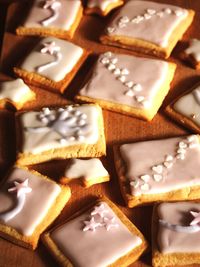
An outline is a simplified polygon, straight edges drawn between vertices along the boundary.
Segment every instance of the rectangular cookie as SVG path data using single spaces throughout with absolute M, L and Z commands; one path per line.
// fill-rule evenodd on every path
M 88 0 L 87 3 L 87 5 L 84 11 L 85 14 L 88 15 L 93 14 L 97 14 L 101 16 L 105 16 L 109 14 L 112 10 L 122 5 L 123 5 L 124 1 L 122 0 Z
M 52 37 L 47 37 L 41 39 L 38 43 L 19 65 L 16 67 L 14 69 L 15 74 L 29 84 L 41 87 L 52 91 L 57 92 L 63 93 L 67 86 L 71 81 L 76 74 L 88 55 L 88 52 L 84 49 L 70 42 Z
M 103 108 L 131 116 L 150 121 L 155 116 L 170 88 L 170 84 L 173 78 L 175 72 L 176 66 L 174 63 L 169 63 L 161 60 L 144 58 L 120 54 L 115 54 L 111 52 L 107 52 L 101 55 L 100 55 L 95 65 L 92 70 L 92 73 L 84 86 L 77 95 L 75 99 L 79 101 L 97 103 Z
M 50 108 L 44 108 L 40 111 L 30 111 L 18 114 L 16 118 L 17 128 L 17 163 L 20 165 L 30 165 L 58 158 L 62 159 L 82 157 L 99 157 L 106 154 L 106 149 L 102 111 L 99 106 L 90 104 L 91 105 L 68 105 L 64 107 L 48 109 Z
M 190 129 L 196 133 L 200 134 L 200 83 L 198 83 L 186 92 L 176 99 L 169 105 L 166 108 L 166 113 L 173 119 L 179 123 Z
M 195 12 L 191 10 L 184 9 L 176 6 L 148 1 L 139 1 L 131 0 L 126 3 L 114 17 L 107 27 L 105 32 L 100 39 L 103 44 L 117 46 L 133 50 L 138 52 L 157 56 L 159 57 L 168 58 L 176 44 L 180 39 L 192 22 Z
M 63 39 L 70 39 L 74 36 L 75 31 L 79 24 L 82 17 L 83 9 L 82 5 L 80 0 L 75 0 L 71 1 L 65 0 L 43 0 L 45 1 L 38 0 L 34 0 L 33 4 L 30 5 L 30 10 L 23 23 L 15 30 L 18 35 L 27 35 L 48 36 L 52 36 Z
M 23 82 L 23 80 L 18 78 L 18 79 L 0 82 L 0 108 L 14 107 L 17 111 L 18 110 L 22 109 L 25 103 L 30 101 L 35 100 L 36 97 L 34 92 Z
M 107 266 L 117 267 L 121 266 L 125 267 L 137 260 L 147 247 L 147 243 L 143 236 L 140 232 L 119 209 L 114 203 L 104 197 L 102 197 L 88 207 L 76 214 L 70 219 L 63 224 L 44 234 L 42 240 L 52 254 L 63 267 L 73 267 L 77 266 L 86 267 L 109 267 Z
M 199 172 L 200 156 L 200 139 L 199 135 L 190 135 L 187 136 L 171 138 L 160 140 L 146 141 L 127 144 L 124 144 L 119 147 L 116 147 L 114 152 L 116 169 L 118 173 L 119 181 L 122 194 L 129 208 L 139 205 L 161 201 L 174 201 L 199 199 L 200 191 L 200 176 Z
M 200 264 L 200 224 L 199 226 L 200 218 L 200 203 L 194 202 L 176 202 L 172 203 L 165 203 L 159 204 L 154 207 L 152 222 L 152 264 L 154 267 L 175 266 L 187 265 L 196 264 Z
M 1 182 L 0 189 L 0 236 L 20 246 L 32 249 L 36 249 L 40 235 L 57 217 L 65 206 L 71 195 L 70 188 L 66 186 L 59 185 L 45 176 L 42 175 L 35 171 L 14 166 L 5 179 Z
M 104 167 L 100 159 L 96 158 L 91 158 L 93 159 L 72 159 L 67 162 L 66 165 L 63 176 L 58 181 L 62 184 L 68 184 L 70 181 L 81 180 L 82 183 L 84 187 L 89 187 L 95 184 L 97 184 L 109 181 L 110 179 L 109 173 L 107 171 Z

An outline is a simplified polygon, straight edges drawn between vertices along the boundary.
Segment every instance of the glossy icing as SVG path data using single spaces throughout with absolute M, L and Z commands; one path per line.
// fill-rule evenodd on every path
M 94 209 L 94 208 L 86 212 L 74 219 L 66 223 L 52 232 L 51 237 L 56 244 L 65 256 L 69 258 L 74 266 L 85 267 L 103 267 L 108 266 L 127 253 L 142 243 L 142 240 L 137 236 L 131 233 L 128 229 L 120 220 L 115 214 L 112 210 L 105 202 L 101 202 L 100 205 L 103 204 L 105 208 L 108 212 L 103 215 L 111 219 L 114 218 L 116 224 L 118 224 L 118 227 L 112 227 L 108 230 L 104 226 L 99 227 L 94 231 L 90 230 L 86 231 L 83 231 L 85 225 L 83 221 L 88 221 L 91 217 L 91 213 Z M 96 220 L 101 220 L 98 214 L 94 214 Z M 77 247 L 77 241 L 79 245 Z
M 31 91 L 28 86 L 24 83 L 22 79 L 16 79 L 16 80 L 1 82 L 0 85 L 0 99 L 8 99 L 13 102 L 20 102 L 28 93 L 29 95 Z
M 115 4 L 119 2 L 119 0 L 88 0 L 87 5 L 87 7 L 92 8 L 98 8 L 102 10 L 103 11 L 105 11 L 109 6 L 110 5 Z
M 9 193 L 12 192 L 16 193 L 17 203 L 15 207 L 13 209 L 6 212 L 2 214 L 0 214 L 0 220 L 2 220 L 5 222 L 6 222 L 13 218 L 19 213 L 20 213 L 24 206 L 26 201 L 26 194 L 32 192 L 32 188 L 28 186 L 28 179 L 27 179 L 22 182 L 21 183 L 16 181 L 14 181 L 14 187 L 9 188 L 8 191 Z
M 67 74 L 71 72 L 78 62 L 83 54 L 83 49 L 80 47 L 70 42 L 62 40 L 52 37 L 48 37 L 46 38 L 42 38 L 41 40 L 31 52 L 24 60 L 20 66 L 20 68 L 29 72 L 35 72 L 40 74 L 45 77 L 50 79 L 56 82 L 61 81 Z M 59 52 L 62 56 L 58 62 L 50 67 L 45 69 L 40 73 L 37 69 L 39 63 L 40 65 L 47 64 L 55 60 L 55 56 L 50 53 L 41 53 L 41 49 L 44 48 L 44 44 L 49 44 L 54 42 L 56 46 L 60 48 Z
M 200 40 L 196 39 L 191 39 L 189 42 L 189 46 L 185 51 L 186 54 L 191 55 L 198 63 L 200 60 Z
M 200 146 L 198 136 L 192 134 L 192 136 L 173 138 L 162 140 L 147 141 L 130 144 L 125 144 L 120 147 L 120 153 L 125 163 L 126 169 L 125 177 L 130 181 L 130 188 L 131 194 L 135 196 L 145 194 L 156 194 L 168 192 L 180 189 L 186 187 L 190 187 L 200 185 L 200 178 L 198 170 L 200 155 Z
M 66 147 L 74 145 L 89 144 L 95 144 L 98 140 L 99 136 L 98 132 L 99 128 L 98 123 L 99 114 L 99 110 L 96 106 L 86 105 L 81 106 L 66 106 L 65 108 L 55 109 L 44 108 L 41 112 L 34 111 L 23 113 L 19 118 L 23 133 L 23 144 L 21 144 L 20 150 L 21 152 L 37 154 L 47 150 Z
M 192 253 L 199 252 L 200 248 L 200 231 L 194 232 L 183 232 L 172 230 L 166 227 L 159 223 L 158 230 L 157 240 L 159 249 L 163 254 L 170 253 Z M 193 219 L 191 211 L 200 212 L 200 204 L 191 202 L 181 202 L 177 203 L 163 203 L 158 206 L 158 213 L 159 219 L 163 220 L 171 224 L 179 225 L 183 227 L 186 227 L 190 225 Z
M 62 8 L 62 5 L 60 1 L 58 0 L 45 0 L 45 1 L 42 7 L 44 9 L 48 9 L 50 12 L 50 16 L 49 16 L 40 22 L 43 26 L 47 26 L 53 22 L 58 18 L 60 13 L 60 9 Z
M 7 225 L 12 227 L 24 235 L 28 236 L 32 235 L 37 226 L 38 226 L 45 217 L 50 207 L 51 207 L 61 190 L 60 186 L 53 182 L 46 180 L 27 171 L 19 168 L 14 168 L 9 175 L 7 179 L 2 185 L 0 189 L 0 215 L 4 214 L 16 207 L 16 195 L 8 192 L 8 188 L 13 187 L 13 183 L 17 181 L 20 183 L 28 179 L 28 185 L 33 191 L 27 194 L 26 195 L 26 199 L 24 204 L 20 212 L 6 222 L 6 226 Z
M 175 111 L 190 119 L 192 121 L 199 126 L 200 126 L 200 86 L 199 86 L 194 89 L 194 90 L 187 94 L 181 97 L 174 103 L 173 108 Z
M 92 75 L 87 83 L 80 91 L 79 95 L 87 96 L 92 98 L 101 99 L 138 108 L 147 108 L 151 107 L 155 96 L 160 89 L 164 81 L 165 81 L 168 70 L 168 63 L 160 60 L 150 59 L 118 54 L 108 52 L 100 56 L 93 70 Z
M 131 0 L 126 3 L 120 10 L 109 25 L 107 31 L 109 35 L 114 36 L 124 36 L 132 38 L 136 38 L 142 40 L 150 42 L 162 47 L 167 47 L 169 39 L 172 33 L 180 23 L 184 19 L 188 16 L 188 11 L 179 7 L 147 1 L 139 1 Z
M 43 54 L 48 54 L 53 56 L 53 57 L 52 61 L 49 62 L 38 66 L 35 68 L 38 73 L 42 73 L 45 69 L 51 68 L 52 66 L 56 66 L 62 58 L 62 54 L 60 52 L 60 47 L 58 46 L 56 46 L 55 42 L 51 42 L 49 43 L 43 43 L 43 46 L 40 51 Z
M 92 159 L 85 160 L 77 159 L 73 159 L 71 160 L 71 164 L 67 167 L 65 171 L 64 176 L 70 179 L 83 178 L 87 180 L 92 179 L 96 179 L 100 177 L 104 177 L 109 175 L 102 163 L 99 159 L 94 158 Z
M 77 17 L 77 15 L 81 6 L 81 1 L 77 0 L 61 0 L 55 1 L 60 3 L 60 5 L 57 5 L 56 9 L 58 13 L 58 14 L 55 19 L 51 19 L 50 22 L 43 23 L 49 18 L 53 16 L 54 14 L 50 8 L 43 8 L 45 5 L 47 1 L 39 0 L 35 0 L 33 5 L 24 23 L 23 24 L 24 27 L 29 28 L 36 28 L 45 27 L 56 28 L 66 30 L 70 30 Z

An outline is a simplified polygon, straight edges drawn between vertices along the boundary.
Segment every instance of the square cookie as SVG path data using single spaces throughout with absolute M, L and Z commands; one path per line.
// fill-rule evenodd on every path
M 30 101 L 35 100 L 36 97 L 34 92 L 24 83 L 22 79 L 15 79 L 17 80 L 12 80 L 0 82 L 0 108 L 6 108 L 13 107 L 18 110 L 22 109 L 25 103 Z
M 17 116 L 17 163 L 20 165 L 27 165 L 34 164 L 58 158 L 62 159 L 82 157 L 99 157 L 106 154 L 106 150 L 102 110 L 98 105 L 75 105 L 73 106 L 69 105 L 61 108 L 44 108 L 40 111 L 31 111 L 23 113 L 19 113 Z
M 39 42 L 33 49 L 17 67 L 14 67 L 14 71 L 16 75 L 24 80 L 25 82 L 50 90 L 63 93 L 67 86 L 69 84 L 88 55 L 88 53 L 82 48 L 70 42 L 62 40 L 52 37 L 45 37 L 47 38 L 42 38 Z
M 107 52 L 107 53 L 100 55 L 93 69 L 89 79 L 76 97 L 77 100 L 97 103 L 104 108 L 150 121 L 155 116 L 170 88 L 170 84 L 173 78 L 175 72 L 176 66 L 174 63 L 170 63 L 160 60 L 136 57 L 128 55 L 119 54 L 115 54 L 111 52 Z
M 142 235 L 139 231 L 118 208 L 118 207 L 106 198 L 100 198 L 89 207 L 81 211 L 63 224 L 48 232 L 43 237 L 43 241 L 52 254 L 62 266 L 69 267 L 81 266 L 82 267 L 109 267 L 107 266 L 117 267 L 121 266 L 125 267 L 137 260 L 147 247 L 147 243 Z
M 89 15 L 92 14 L 97 14 L 101 16 L 105 16 L 109 13 L 114 9 L 122 5 L 123 5 L 124 1 L 122 0 L 88 0 L 86 8 L 84 12 Z
M 39 0 L 35 0 L 31 6 L 28 14 L 23 23 L 16 30 L 17 35 L 31 35 L 48 36 L 52 36 L 63 39 L 68 39 L 72 38 L 76 29 L 77 28 L 82 17 L 83 10 L 82 5 L 80 0 Z
M 194 68 L 196 69 L 200 69 L 200 40 L 198 39 L 193 39 L 189 40 L 187 49 L 182 53 L 181 57 L 185 60 L 189 61 Z
M 60 179 L 60 183 L 65 184 L 69 183 L 70 181 L 81 180 L 82 183 L 84 187 L 89 187 L 95 184 L 106 182 L 110 180 L 109 174 L 105 168 L 104 167 L 100 159 L 96 158 L 91 158 L 93 159 L 73 159 L 69 160 L 66 164 L 66 167 L 63 175 Z
M 175 202 L 173 203 L 163 203 L 158 205 L 154 207 L 152 228 L 153 226 L 152 232 L 153 248 L 152 263 L 154 267 L 173 266 L 187 265 L 194 264 L 200 264 L 200 224 L 199 226 L 200 218 L 200 203 L 190 202 Z
M 69 199 L 71 194 L 69 186 L 62 186 L 57 184 L 48 178 L 34 171 L 14 166 L 7 176 L 1 183 L 0 188 L 0 236 L 16 244 L 27 248 L 34 249 L 36 248 L 40 235 L 56 218 L 60 213 Z
M 114 17 L 110 24 L 108 26 L 105 33 L 101 37 L 101 42 L 105 44 L 117 46 L 129 49 L 143 53 L 165 58 L 168 58 L 176 44 L 193 21 L 194 14 L 195 14 L 193 10 L 188 10 L 175 6 L 166 4 L 162 4 L 149 1 L 139 1 L 131 0 L 126 3 Z
M 128 206 L 132 207 L 143 204 L 147 204 L 160 201 L 174 201 L 199 199 L 200 189 L 200 176 L 199 172 L 200 156 L 200 140 L 199 135 L 190 135 L 187 136 L 171 138 L 160 140 L 146 141 L 121 145 L 121 146 L 115 148 L 115 163 L 118 174 L 122 194 Z
M 166 109 L 166 113 L 173 119 L 179 123 L 191 129 L 196 133 L 200 134 L 200 83 L 198 83 L 188 91 L 176 99 L 169 105 L 168 105 Z

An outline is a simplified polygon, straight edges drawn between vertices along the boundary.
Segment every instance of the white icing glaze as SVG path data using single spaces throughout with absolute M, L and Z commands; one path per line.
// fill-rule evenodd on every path
M 169 39 L 172 33 L 176 27 L 188 16 L 188 11 L 179 7 L 173 6 L 171 5 L 161 4 L 149 1 L 137 1 L 133 0 L 127 2 L 121 9 L 119 13 L 115 16 L 113 20 L 108 26 L 108 34 L 114 36 L 123 36 L 147 41 L 158 45 L 165 48 L 168 44 Z
M 31 91 L 29 87 L 24 83 L 22 79 L 16 79 L 16 80 L 1 82 L 0 85 L 0 99 L 8 99 L 11 101 L 16 102 L 20 102 L 24 96 L 30 93 Z
M 51 233 L 51 237 L 63 254 L 69 257 L 71 262 L 74 266 L 85 267 L 104 267 L 110 265 L 123 256 L 141 244 L 142 242 L 141 238 L 131 233 L 125 225 L 121 221 L 112 210 L 105 202 L 100 202 L 100 206 L 102 203 L 107 211 L 109 212 L 104 214 L 109 220 L 103 222 L 104 226 L 98 227 L 95 232 L 90 230 L 86 231 L 83 231 L 84 225 L 84 221 L 88 221 L 91 217 L 92 209 L 84 213 L 72 220 L 67 222 L 52 232 Z M 102 220 L 95 215 L 95 220 Z M 112 226 L 112 224 L 118 224 L 118 227 Z M 109 225 L 112 227 L 108 230 Z M 77 241 L 79 245 L 77 247 Z
M 83 49 L 80 47 L 70 42 L 62 40 L 52 37 L 46 37 L 48 38 L 43 38 L 27 57 L 24 60 L 20 66 L 20 68 L 21 68 L 29 72 L 36 72 L 40 73 L 37 69 L 38 65 L 38 61 L 41 65 L 47 64 L 52 61 L 52 54 L 48 53 L 43 54 L 40 52 L 43 47 L 44 44 L 55 43 L 55 47 L 60 47 L 60 51 L 59 52 L 61 56 L 59 57 L 59 61 L 55 64 L 51 65 L 51 67 L 44 69 L 43 70 L 41 75 L 50 79 L 56 82 L 57 82 L 63 79 L 66 75 L 72 71 L 74 67 L 80 59 L 83 53 Z
M 76 159 L 72 159 L 71 164 L 67 167 L 65 171 L 64 176 L 70 179 L 74 179 L 83 177 L 84 179 L 88 180 L 92 179 L 96 179 L 100 177 L 104 177 L 109 175 L 105 168 L 104 167 L 101 161 L 98 159 L 93 158 L 93 159 L 86 160 Z
M 124 104 L 133 107 L 144 109 L 146 109 L 150 107 L 163 82 L 165 81 L 168 70 L 168 63 L 160 60 L 141 58 L 137 58 L 137 57 L 119 54 L 115 54 L 108 52 L 102 55 L 101 55 L 94 68 L 92 76 L 85 86 L 81 89 L 79 94 L 85 96 L 110 101 L 115 103 Z M 111 62 L 113 59 L 117 59 L 115 65 Z M 113 66 L 112 71 L 107 68 L 112 64 Z
M 44 71 L 46 69 L 50 68 L 55 65 L 57 65 L 62 58 L 62 54 L 58 51 L 60 51 L 60 47 L 55 45 L 55 42 L 50 42 L 52 43 L 43 43 L 44 47 L 39 51 L 43 54 L 49 54 L 53 56 L 53 61 L 40 65 L 35 68 L 38 73 L 40 73 Z
M 17 203 L 15 208 L 6 212 L 5 212 L 2 214 L 0 214 L 0 220 L 2 220 L 5 222 L 9 221 L 10 220 L 15 217 L 18 213 L 20 213 L 23 208 L 25 204 L 26 198 L 26 194 L 31 192 L 33 190 L 29 187 L 28 186 L 28 180 L 27 178 L 24 182 L 20 183 L 16 181 L 14 181 L 15 187 L 10 188 L 9 187 L 8 192 L 16 192 L 17 194 Z
M 191 39 L 189 42 L 189 46 L 185 51 L 186 54 L 193 56 L 196 61 L 199 62 L 200 60 L 200 40 L 196 39 Z
M 43 20 L 41 22 L 42 25 L 47 26 L 56 20 L 59 16 L 59 14 L 61 6 L 61 2 L 57 0 L 46 0 L 44 5 L 43 6 L 44 9 L 49 9 L 52 14 L 50 16 Z
M 108 5 L 114 4 L 119 2 L 119 0 L 88 0 L 87 5 L 87 7 L 92 8 L 98 8 L 102 10 L 103 11 L 104 11 L 110 6 Z
M 173 109 L 184 116 L 188 117 L 191 120 L 196 124 L 199 126 L 200 126 L 200 86 L 199 86 L 189 93 L 181 97 L 177 100 L 173 106 Z
M 45 217 L 61 190 L 60 186 L 54 182 L 49 180 L 42 179 L 41 177 L 35 175 L 29 171 L 18 168 L 13 168 L 12 172 L 9 175 L 5 181 L 1 186 L 0 191 L 0 214 L 4 214 L 8 211 L 12 210 L 16 203 L 16 198 L 10 193 L 8 193 L 8 189 L 15 181 L 22 182 L 28 178 L 28 183 L 30 188 L 32 188 L 32 192 L 26 195 L 26 200 L 20 212 L 6 222 L 6 225 L 12 227 L 24 235 L 29 236 L 33 234 L 36 228 L 41 222 Z
M 172 203 L 162 203 L 157 207 L 158 219 L 165 222 L 158 225 L 157 243 L 160 252 L 164 254 L 171 253 L 198 253 L 200 249 L 200 234 L 199 230 L 200 226 L 198 225 L 192 225 L 191 227 L 191 222 L 193 218 L 191 211 L 200 212 L 200 207 L 199 203 L 189 202 L 176 202 Z
M 21 152 L 29 152 L 35 154 L 40 153 L 47 150 L 65 147 L 74 145 L 87 144 L 95 144 L 98 140 L 99 136 L 98 132 L 99 128 L 98 126 L 99 110 L 96 106 L 86 105 L 81 106 L 67 106 L 66 108 L 56 109 L 51 109 L 45 108 L 40 112 L 29 112 L 25 113 L 20 116 L 20 120 L 23 130 L 23 144 L 21 144 Z
M 35 0 L 33 5 L 23 25 L 27 28 L 33 28 L 48 27 L 66 30 L 70 30 L 71 27 L 74 23 L 76 19 L 81 6 L 81 1 L 79 0 L 58 0 L 61 5 L 59 9 L 59 13 L 53 21 L 52 22 L 52 18 L 49 24 L 42 25 L 41 22 L 43 22 L 48 18 L 51 16 L 51 10 L 43 8 L 45 1 L 39 0 Z M 66 9 L 67 11 L 67 16 L 66 13 Z
M 121 155 L 126 164 L 126 170 L 125 176 L 130 182 L 131 195 L 135 196 L 145 194 L 157 194 L 177 190 L 186 187 L 200 185 L 200 177 L 198 172 L 198 168 L 200 155 L 200 147 L 198 137 L 193 135 L 186 138 L 173 138 L 162 140 L 140 142 L 133 144 L 125 144 L 120 147 Z M 140 178 L 144 175 L 148 175 L 151 177 L 148 181 Z M 172 164 L 170 167 L 163 164 L 167 162 Z M 180 151 L 179 150 L 187 145 L 184 152 Z M 179 155 L 179 157 L 175 156 Z

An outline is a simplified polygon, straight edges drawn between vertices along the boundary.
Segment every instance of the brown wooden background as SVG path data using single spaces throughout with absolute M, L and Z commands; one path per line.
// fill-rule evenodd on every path
M 142 232 L 150 243 L 151 241 L 151 217 L 152 207 L 150 206 L 131 209 L 126 208 L 119 189 L 116 173 L 114 167 L 112 148 L 113 144 L 134 141 L 145 140 L 182 135 L 191 132 L 174 123 L 166 117 L 163 111 L 166 104 L 200 80 L 200 71 L 196 71 L 186 64 L 178 59 L 179 54 L 185 46 L 185 41 L 193 37 L 200 38 L 200 5 L 199 0 L 156 0 L 156 2 L 160 2 L 178 5 L 187 8 L 191 8 L 196 10 L 196 16 L 193 24 L 184 36 L 183 40 L 176 46 L 169 60 L 175 62 L 178 66 L 174 79 L 171 85 L 171 89 L 161 109 L 152 122 L 146 122 L 116 113 L 104 111 L 105 129 L 107 144 L 107 157 L 103 159 L 104 164 L 107 168 L 111 176 L 111 182 L 100 185 L 95 185 L 89 189 L 85 189 L 79 185 L 71 184 L 72 193 L 72 197 L 62 213 L 53 224 L 56 225 L 85 205 L 89 203 L 94 195 L 104 194 L 117 204 L 130 219 Z M 8 75 L 12 77 L 12 68 L 37 41 L 36 37 L 19 37 L 14 34 L 14 30 L 16 26 L 26 13 L 27 3 L 23 0 L 14 1 L 10 0 L 0 0 L 0 31 L 1 35 L 0 48 L 2 43 L 1 60 L 1 67 L 0 80 L 6 80 Z M 56 261 L 49 254 L 41 242 L 35 252 L 14 245 L 0 238 L 0 267 L 53 267 L 57 266 Z M 98 38 L 110 18 L 110 14 L 107 18 L 101 18 L 97 16 L 84 16 L 78 29 L 73 39 L 74 42 L 97 53 L 99 53 L 109 50 L 122 53 L 135 54 L 127 50 L 104 46 L 99 43 Z M 80 87 L 86 74 L 94 62 L 95 56 L 91 56 L 85 63 L 68 88 L 63 96 L 46 91 L 41 88 L 31 88 L 37 93 L 37 100 L 26 105 L 24 109 L 32 109 L 49 105 L 50 106 L 61 105 L 67 103 L 68 99 L 72 100 L 77 91 Z M 14 111 L 0 111 L 0 178 L 3 178 L 5 172 L 15 159 L 15 142 Z M 47 175 L 53 179 L 57 179 L 62 172 L 64 165 L 64 161 L 55 161 L 31 167 Z M 130 266 L 137 267 L 151 266 L 151 253 L 150 251 L 137 262 Z

